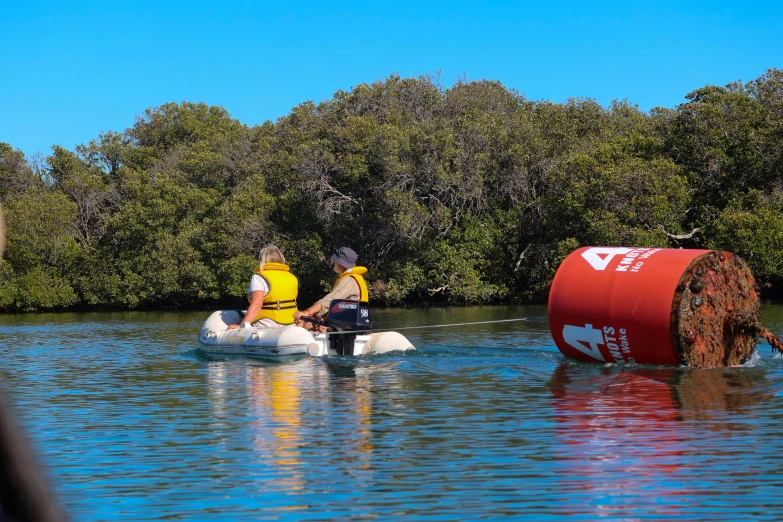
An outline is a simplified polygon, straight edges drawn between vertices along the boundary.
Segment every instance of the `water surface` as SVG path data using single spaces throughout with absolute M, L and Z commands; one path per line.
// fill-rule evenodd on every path
M 528 317 L 524 322 L 401 331 L 419 348 L 418 352 L 358 358 L 304 359 L 282 364 L 239 358 L 209 361 L 198 352 L 197 333 L 207 313 L 99 313 L 0 316 L 0 381 L 50 477 L 58 497 L 73 520 L 373 520 L 587 519 L 777 520 L 782 519 L 780 433 L 783 404 L 783 359 L 773 357 L 767 344 L 759 345 L 758 356 L 745 367 L 712 370 L 584 364 L 564 360 L 551 340 L 543 306 L 373 311 L 376 325 L 392 328 Z M 764 305 L 762 322 L 780 336 L 783 332 L 783 305 Z

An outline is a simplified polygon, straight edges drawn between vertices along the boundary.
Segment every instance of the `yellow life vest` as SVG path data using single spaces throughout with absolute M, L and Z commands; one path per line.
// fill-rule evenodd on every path
M 258 315 L 252 322 L 258 321 L 263 318 L 269 318 L 280 324 L 291 324 L 295 321 L 293 316 L 297 309 L 296 299 L 298 294 L 298 280 L 289 270 L 289 266 L 281 263 L 266 263 L 262 271 L 258 267 L 255 272 L 265 279 L 269 287 L 269 292 L 265 294 L 262 307 Z M 251 297 L 248 293 L 248 300 L 250 303 Z
M 343 277 L 352 277 L 358 284 L 360 291 L 360 296 L 358 300 L 364 302 L 369 302 L 369 295 L 366 283 L 362 275 L 368 271 L 365 267 L 355 266 L 344 271 L 336 280 L 333 290 Z

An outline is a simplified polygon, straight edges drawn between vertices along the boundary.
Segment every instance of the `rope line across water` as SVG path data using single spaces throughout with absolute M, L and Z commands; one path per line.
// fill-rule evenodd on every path
M 432 325 L 414 326 L 394 328 L 393 331 L 404 330 L 435 328 L 454 327 L 475 325 L 490 324 L 526 321 L 532 319 L 538 319 L 536 318 L 517 318 L 511 319 L 485 321 L 460 323 L 446 324 Z M 367 330 L 344 331 L 334 332 L 326 332 L 327 335 L 356 334 L 375 332 L 382 331 L 381 329 L 369 329 Z

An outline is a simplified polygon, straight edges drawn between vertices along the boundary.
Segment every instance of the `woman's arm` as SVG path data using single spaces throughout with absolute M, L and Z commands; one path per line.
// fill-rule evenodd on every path
M 258 315 L 262 307 L 265 294 L 265 291 L 251 291 L 251 301 L 245 316 L 240 323 L 252 323 Z M 227 329 L 235 329 L 241 326 L 238 324 L 228 325 Z

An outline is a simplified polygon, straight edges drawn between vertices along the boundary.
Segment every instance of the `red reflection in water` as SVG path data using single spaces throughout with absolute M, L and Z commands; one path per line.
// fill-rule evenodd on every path
M 551 381 L 551 390 L 555 398 L 556 434 L 562 451 L 558 457 L 563 466 L 560 479 L 568 500 L 563 507 L 569 515 L 589 514 L 593 516 L 628 515 L 628 511 L 644 506 L 647 511 L 652 503 L 659 515 L 674 516 L 678 514 L 677 498 L 688 495 L 686 478 L 680 474 L 681 463 L 686 452 L 683 440 L 682 414 L 671 387 L 666 381 L 671 373 L 609 371 L 596 376 L 594 372 L 584 373 L 577 367 L 565 364 L 558 367 Z
M 559 478 L 565 501 L 562 508 L 568 515 L 603 516 L 629 516 L 637 509 L 667 517 L 684 516 L 682 509 L 697 492 L 693 489 L 698 470 L 696 459 L 699 447 L 696 431 L 737 431 L 728 412 L 758 403 L 771 395 L 760 385 L 765 379 L 764 370 L 749 368 L 731 368 L 712 370 L 681 368 L 625 368 L 563 363 L 555 371 L 550 382 L 555 411 L 555 431 L 561 452 L 557 457 L 560 463 Z M 712 454 L 733 454 L 734 447 L 713 450 Z

